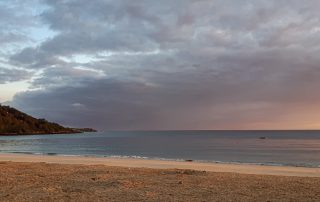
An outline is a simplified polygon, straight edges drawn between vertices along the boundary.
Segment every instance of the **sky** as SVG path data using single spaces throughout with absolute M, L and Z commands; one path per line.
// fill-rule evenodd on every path
M 92 127 L 102 130 L 136 130 L 261 129 L 320 129 L 320 123 L 320 0 L 314 0 L 174 0 L 153 1 L 148 0 L 0 0 L 0 102 L 17 108 L 34 116 L 74 127 Z

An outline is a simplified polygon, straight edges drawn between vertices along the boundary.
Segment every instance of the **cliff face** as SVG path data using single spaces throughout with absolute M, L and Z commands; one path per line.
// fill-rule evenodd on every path
M 6 106 L 0 106 L 0 135 L 12 135 L 35 134 L 45 134 L 68 133 L 74 133 L 78 132 L 73 129 L 64 127 L 58 124 L 49 122 L 44 119 L 37 119 L 13 108 Z

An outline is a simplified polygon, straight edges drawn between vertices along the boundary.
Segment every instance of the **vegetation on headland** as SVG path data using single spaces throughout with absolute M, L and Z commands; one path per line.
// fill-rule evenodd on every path
M 93 129 L 87 128 L 80 129 L 76 128 L 70 128 L 64 127 L 56 123 L 49 122 L 44 119 L 38 119 L 21 112 L 14 108 L 7 106 L 0 106 L 0 135 L 15 135 L 38 134 L 57 134 L 72 133 L 93 132 L 97 132 Z
M 80 132 L 97 132 L 97 130 L 90 128 L 72 128 L 72 130 Z

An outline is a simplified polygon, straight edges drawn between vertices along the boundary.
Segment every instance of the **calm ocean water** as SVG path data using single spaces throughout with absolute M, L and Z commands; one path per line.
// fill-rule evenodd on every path
M 320 167 L 320 131 L 154 131 L 132 132 L 124 131 L 122 132 L 107 132 L 76 134 L 56 135 L 20 136 L 0 137 L 0 152 L 11 153 L 25 153 L 55 155 L 67 155 L 120 157 L 143 158 L 181 160 L 188 160 L 216 162 L 251 163 L 255 164 L 300 166 L 311 167 Z M 266 139 L 260 139 L 260 137 L 266 137 Z

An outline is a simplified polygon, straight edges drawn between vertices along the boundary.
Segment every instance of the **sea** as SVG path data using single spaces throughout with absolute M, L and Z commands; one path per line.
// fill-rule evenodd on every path
M 291 166 L 302 167 L 320 167 L 320 131 L 108 131 L 104 132 L 75 134 L 45 135 L 11 136 L 0 136 L 0 153 L 16 153 L 46 155 L 83 156 L 127 158 L 154 159 L 178 161 L 193 161 L 204 162 L 271 165 Z

